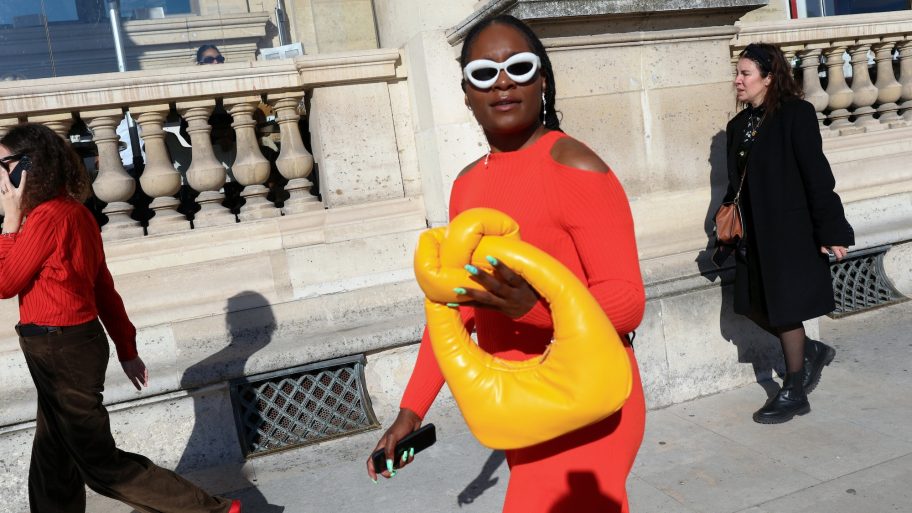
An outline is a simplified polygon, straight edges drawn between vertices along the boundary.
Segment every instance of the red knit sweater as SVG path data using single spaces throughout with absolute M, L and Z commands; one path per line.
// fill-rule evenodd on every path
M 0 236 L 0 296 L 4 299 L 19 295 L 20 323 L 50 326 L 72 326 L 90 321 L 99 316 L 116 346 L 119 361 L 128 361 L 137 357 L 135 328 L 128 318 L 121 298 L 115 289 L 112 277 L 106 265 L 103 246 L 97 224 L 89 210 L 71 197 L 59 196 L 36 207 L 28 216 L 19 232 Z
M 483 159 L 454 182 L 450 203 L 450 218 L 469 208 L 486 207 L 503 211 L 518 222 L 522 239 L 552 255 L 583 281 L 600 304 L 621 336 L 633 331 L 641 321 L 645 306 L 645 294 L 640 272 L 631 213 L 626 195 L 614 174 L 585 171 L 563 165 L 552 159 L 550 151 L 555 142 L 566 134 L 552 130 L 531 145 L 518 151 L 491 154 L 486 166 Z M 523 317 L 513 320 L 499 313 L 484 309 L 460 308 L 469 330 L 475 328 L 481 348 L 506 359 L 519 360 L 542 354 L 552 338 L 552 322 L 547 304 L 542 300 Z M 423 418 L 444 382 L 425 329 L 416 364 L 400 405 L 413 411 Z

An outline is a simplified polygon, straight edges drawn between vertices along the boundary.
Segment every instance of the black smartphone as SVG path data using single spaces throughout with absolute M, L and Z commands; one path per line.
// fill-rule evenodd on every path
M 21 180 L 21 173 L 25 171 L 30 171 L 31 167 L 31 161 L 28 155 L 23 155 L 16 166 L 13 171 L 9 173 L 9 177 L 10 181 L 13 186 L 18 188 Z
M 401 462 L 402 454 L 410 449 L 414 449 L 415 454 L 433 445 L 436 441 L 436 432 L 434 424 L 429 423 L 406 436 L 397 443 L 393 460 L 394 462 L 394 468 L 399 468 L 399 463 Z M 372 459 L 375 472 L 380 473 L 386 469 L 386 457 L 383 449 L 379 449 L 372 454 Z

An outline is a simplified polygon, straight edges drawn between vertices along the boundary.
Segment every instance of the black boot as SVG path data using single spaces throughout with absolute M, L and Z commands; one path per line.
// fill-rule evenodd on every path
M 816 387 L 819 382 L 823 368 L 832 362 L 836 353 L 835 349 L 821 342 L 806 338 L 804 352 L 804 377 L 803 384 L 806 395 L 811 393 Z
M 796 372 L 787 374 L 784 380 L 783 385 L 777 395 L 768 400 L 762 408 L 753 414 L 753 420 L 758 423 L 769 424 L 776 424 L 789 421 L 796 415 L 803 415 L 810 412 L 810 406 L 803 386 L 804 368 Z

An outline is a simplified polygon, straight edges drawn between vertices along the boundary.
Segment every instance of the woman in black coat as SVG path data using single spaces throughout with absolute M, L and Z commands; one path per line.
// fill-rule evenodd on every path
M 840 197 L 834 192 L 835 180 L 823 150 L 815 109 L 801 98 L 802 93 L 782 52 L 776 46 L 752 43 L 740 54 L 735 82 L 738 101 L 746 107 L 729 122 L 726 130 L 729 186 L 725 201 L 732 201 L 741 187 L 740 199 L 745 233 L 736 250 L 735 310 L 779 338 L 783 349 L 787 371 L 781 390 L 753 415 L 754 420 L 761 423 L 780 423 L 811 411 L 806 395 L 816 386 L 823 368 L 833 360 L 835 349 L 806 337 L 803 322 L 830 312 L 835 309 L 828 255 L 841 260 L 854 242 L 854 233 L 846 219 Z

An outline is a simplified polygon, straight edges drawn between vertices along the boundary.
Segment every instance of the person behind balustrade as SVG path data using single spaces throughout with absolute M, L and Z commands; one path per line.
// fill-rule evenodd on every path
M 835 179 L 822 149 L 822 142 L 814 107 L 802 99 L 802 92 L 792 75 L 791 67 L 781 50 L 774 45 L 749 44 L 739 55 L 735 85 L 737 101 L 745 107 L 728 123 L 726 130 L 729 185 L 724 201 L 734 201 L 739 188 L 745 235 L 737 245 L 734 309 L 780 340 L 787 371 L 780 391 L 754 413 L 753 418 L 757 423 L 781 423 L 811 411 L 807 396 L 818 384 L 823 368 L 833 360 L 836 352 L 832 347 L 807 337 L 803 322 L 833 311 L 835 307 L 828 256 L 841 261 L 854 241 L 854 231 L 846 219 L 840 198 L 834 191 Z
M 100 494 L 128 504 L 141 511 L 180 513 L 239 513 L 240 502 L 212 496 L 172 472 L 157 466 L 145 457 L 116 448 L 102 394 L 110 350 L 105 330 L 111 335 L 124 373 L 137 390 L 148 385 L 149 373 L 136 348 L 136 329 L 129 319 L 106 264 L 100 232 L 92 214 L 82 204 L 91 187 L 88 176 L 72 146 L 48 128 L 37 124 L 20 124 L 0 139 L 0 198 L 5 212 L 0 239 L 0 295 L 3 299 L 19 295 L 20 321 L 16 326 L 23 354 L 37 391 L 38 406 L 28 483 L 31 512 L 85 513 L 85 485 Z M 20 176 L 18 184 L 11 183 L 11 176 Z
M 562 132 L 555 106 L 555 80 L 550 61 L 540 40 L 527 25 L 512 16 L 502 15 L 480 22 L 467 35 L 460 55 L 466 106 L 472 111 L 490 146 L 490 152 L 467 166 L 457 177 L 450 194 L 450 219 L 471 208 L 486 207 L 502 211 L 517 221 L 524 240 L 553 256 L 586 284 L 623 340 L 632 369 L 632 392 L 621 410 L 606 419 L 532 447 L 505 451 L 511 474 L 502 511 L 522 513 L 588 511 L 627 512 L 626 480 L 642 441 L 645 421 L 645 405 L 639 373 L 629 336 L 641 321 L 646 304 L 628 200 L 615 174 L 590 148 Z M 529 283 L 497 259 L 488 258 L 495 270 L 492 275 L 471 266 L 466 268 L 486 291 L 458 288 L 472 302 L 460 309 L 468 330 L 476 329 L 480 347 L 505 360 L 523 360 L 543 354 L 552 340 L 553 326 L 548 304 L 538 296 Z M 382 477 L 396 476 L 393 466 L 411 463 L 414 453 L 405 454 L 401 463 L 391 461 L 396 443 L 419 427 L 444 382 L 425 329 L 415 366 L 401 402 L 398 417 L 382 436 L 375 449 L 384 449 L 388 459 Z M 368 457 L 367 473 L 375 482 L 377 476 Z

